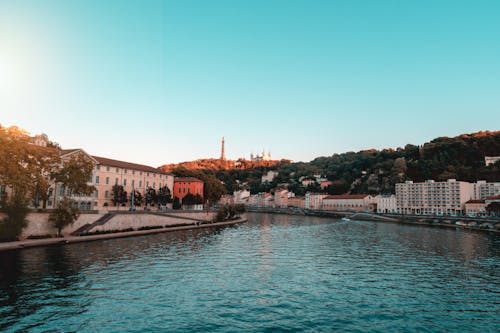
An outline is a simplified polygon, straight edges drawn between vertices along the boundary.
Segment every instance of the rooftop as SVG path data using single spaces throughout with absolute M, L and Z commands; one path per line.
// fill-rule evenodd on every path
M 174 180 L 174 182 L 199 182 L 203 183 L 204 182 L 196 178 L 192 177 L 175 177 Z
M 145 165 L 134 163 L 123 161 L 111 159 L 97 156 L 89 155 L 94 159 L 101 165 L 121 168 L 134 170 L 154 173 L 161 174 L 168 174 L 161 170 L 161 169 Z M 76 149 L 61 149 L 61 155 L 65 155 L 70 154 L 77 151 L 81 151 L 87 153 L 82 149 L 78 148 Z
M 363 199 L 370 195 L 368 194 L 344 194 L 342 195 L 330 195 L 324 198 L 325 199 Z

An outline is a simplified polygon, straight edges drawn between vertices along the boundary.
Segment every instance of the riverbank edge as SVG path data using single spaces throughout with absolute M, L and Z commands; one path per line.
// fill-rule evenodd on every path
M 323 214 L 319 212 L 314 212 L 306 214 L 300 212 L 286 211 L 262 211 L 249 209 L 248 212 L 252 213 L 263 214 L 293 215 L 296 216 L 311 216 L 323 218 L 329 218 L 340 219 L 343 217 L 351 218 L 354 220 L 374 222 L 393 223 L 414 226 L 424 226 L 438 228 L 456 229 L 466 231 L 472 231 L 486 233 L 500 234 L 500 229 L 488 229 L 476 227 L 442 223 L 433 223 L 418 221 L 409 221 L 396 217 L 392 216 L 388 219 L 380 218 L 386 216 L 382 215 L 374 215 L 373 217 L 369 217 L 367 212 L 365 216 L 358 216 L 350 217 L 357 214 L 353 213 L 349 215 L 336 213 L 330 214 Z
M 54 245 L 61 245 L 102 240 L 132 237 L 153 234 L 178 231 L 217 227 L 229 226 L 244 223 L 248 221 L 246 217 L 243 217 L 238 219 L 230 221 L 187 225 L 183 226 L 169 227 L 158 229 L 138 230 L 123 232 L 101 234 L 97 235 L 79 236 L 72 236 L 64 237 L 28 240 L 0 243 L 0 252 L 3 251 L 15 250 L 34 247 L 38 247 Z

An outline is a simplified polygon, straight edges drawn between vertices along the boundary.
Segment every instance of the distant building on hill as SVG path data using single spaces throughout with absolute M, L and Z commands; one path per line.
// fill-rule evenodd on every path
M 494 164 L 499 161 L 500 161 L 500 156 L 496 156 L 492 157 L 486 156 L 485 159 L 485 165 L 488 166 L 492 164 Z
M 272 159 L 271 153 L 272 152 L 263 150 L 262 154 L 259 155 L 259 154 L 254 155 L 252 152 L 250 155 L 250 160 L 253 161 L 271 161 Z
M 274 179 L 279 173 L 276 171 L 271 170 L 269 171 L 261 177 L 261 183 L 271 183 Z

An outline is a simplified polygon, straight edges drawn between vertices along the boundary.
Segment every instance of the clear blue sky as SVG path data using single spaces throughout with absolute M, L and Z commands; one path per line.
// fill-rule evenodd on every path
M 432 138 L 482 130 L 499 130 L 500 121 L 500 1 L 439 1 L 355 1 L 274 0 L 230 1 L 122 1 L 47 1 L 0 0 L 0 124 L 18 125 L 33 133 L 43 132 L 66 148 L 81 147 L 92 154 L 141 163 L 157 165 L 220 155 L 220 137 L 226 135 L 226 151 L 229 158 L 247 157 L 251 151 L 270 149 L 274 157 L 306 161 L 318 156 L 363 149 L 402 146 L 407 143 L 420 144 Z

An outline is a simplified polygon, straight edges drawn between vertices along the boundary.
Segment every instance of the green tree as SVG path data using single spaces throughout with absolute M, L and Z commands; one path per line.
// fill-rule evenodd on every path
M 69 196 L 74 195 L 90 195 L 95 191 L 95 187 L 87 184 L 91 179 L 94 166 L 93 162 L 86 156 L 82 154 L 73 155 L 69 160 L 64 161 L 62 165 L 58 170 L 54 172 L 54 180 L 62 185 L 61 186 L 68 191 Z
M 170 190 L 167 186 L 163 186 L 158 189 L 157 196 L 156 194 L 158 204 L 161 205 L 165 206 L 168 203 L 172 202 L 172 199 Z
M 47 177 L 51 174 L 52 170 L 60 161 L 57 149 L 53 147 L 43 147 L 32 144 L 31 139 L 27 132 L 16 127 L 11 127 L 5 128 L 0 125 L 0 184 L 4 185 L 10 188 L 13 195 L 18 194 L 25 197 L 34 195 L 36 185 L 43 179 Z
M 116 185 L 118 184 L 114 185 L 113 186 L 111 192 L 113 205 L 115 206 L 120 205 L 126 202 L 127 198 L 127 194 L 122 185 Z
M 57 228 L 58 232 L 58 236 L 61 236 L 61 232 L 64 227 L 73 224 L 76 220 L 80 214 L 78 208 L 74 207 L 73 204 L 74 202 L 72 200 L 65 198 L 60 204 L 49 216 L 49 221 Z
M 142 195 L 139 191 L 135 190 L 134 191 L 134 205 L 137 206 L 141 206 L 144 199 Z M 131 192 L 130 198 L 130 202 L 132 202 L 132 194 Z
M 181 204 L 179 198 L 177 197 L 175 197 L 173 201 L 173 209 L 175 209 L 176 210 L 181 208 Z
M 154 205 L 158 200 L 158 198 L 157 193 L 155 189 L 151 187 L 149 187 L 146 189 L 145 198 L 145 202 L 146 206 L 150 205 Z
M 201 195 L 197 194 L 193 195 L 192 193 L 188 193 L 182 200 L 182 204 L 185 205 L 191 206 L 192 205 L 196 205 L 203 204 L 203 199 Z
M 487 206 L 486 207 L 486 211 L 491 215 L 496 216 L 500 216 L 500 202 L 492 202 Z
M 14 241 L 19 239 L 17 238 L 21 235 L 23 228 L 27 226 L 27 221 L 26 217 L 29 211 L 28 202 L 24 196 L 23 197 L 18 191 L 16 194 L 10 197 L 7 201 L 3 203 L 1 211 L 6 214 L 6 218 L 0 221 L 0 241 Z

